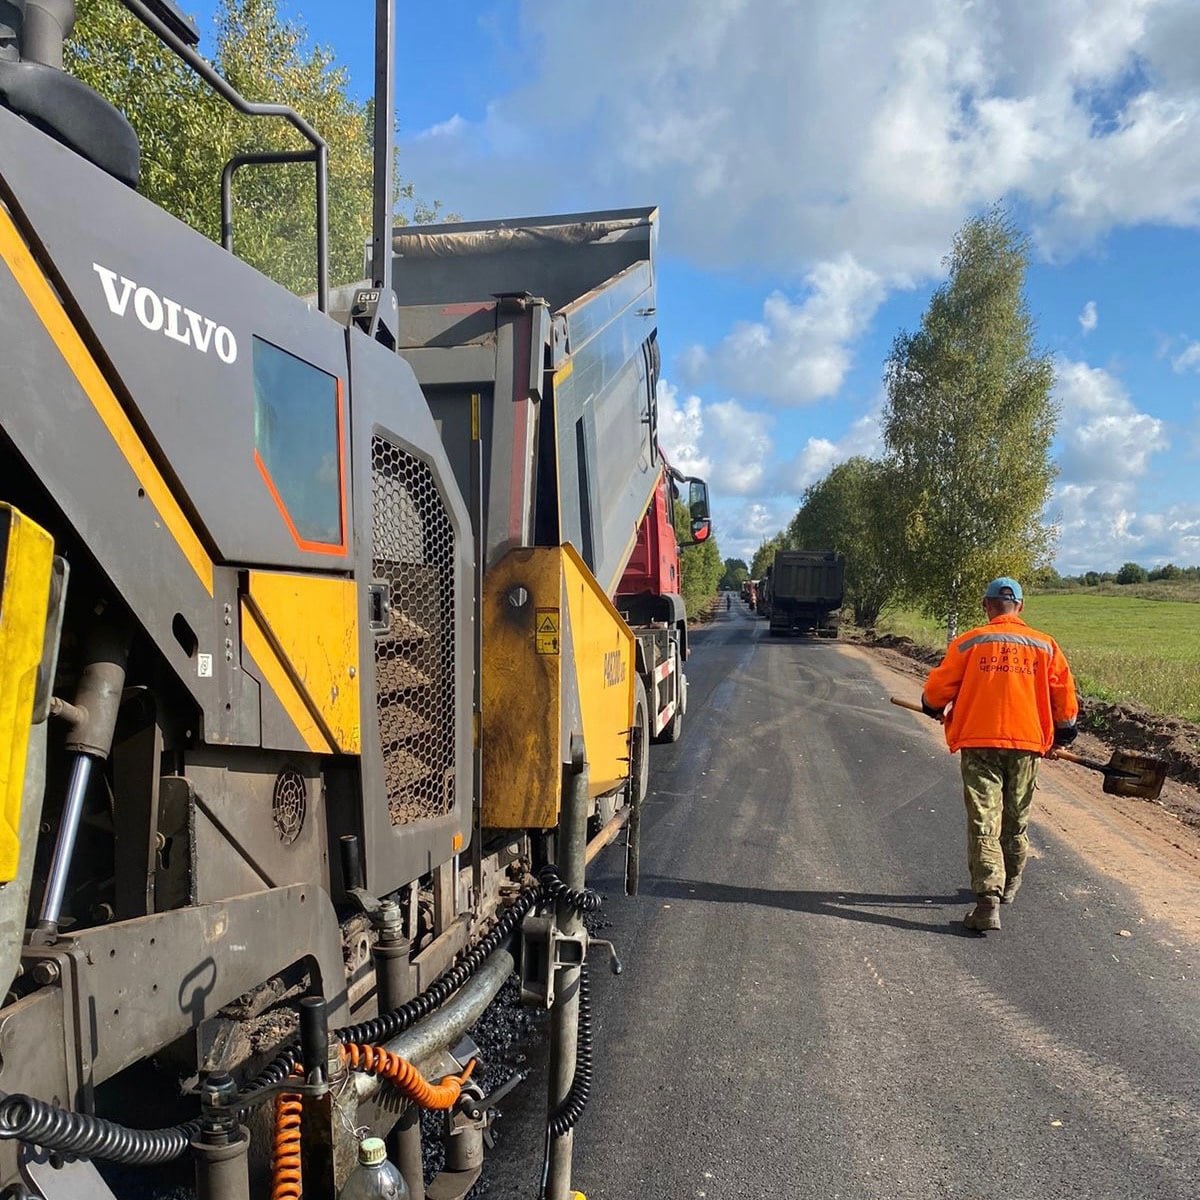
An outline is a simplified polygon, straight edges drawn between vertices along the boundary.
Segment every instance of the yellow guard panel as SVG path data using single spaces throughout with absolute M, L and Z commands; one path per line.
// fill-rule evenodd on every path
M 357 587 L 353 580 L 327 576 L 250 571 L 248 605 L 261 632 L 284 665 L 308 714 L 297 711 L 294 689 L 276 688 L 281 702 L 301 731 L 314 723 L 340 753 L 359 754 L 361 749 Z M 273 685 L 271 664 L 261 661 L 263 646 L 248 647 Z
M 492 828 L 551 828 L 557 824 L 561 785 L 562 759 L 560 744 L 562 659 L 561 644 L 548 632 L 555 613 L 561 618 L 561 552 L 556 548 L 515 549 L 489 570 L 484 580 L 482 611 L 482 825 Z
M 629 734 L 633 719 L 635 662 L 635 637 L 572 545 L 563 545 L 564 592 L 569 613 L 574 661 L 589 773 L 589 794 L 594 797 L 613 791 L 624 784 L 628 776 Z
M 0 883 L 16 879 L 20 851 L 19 830 L 25 770 L 37 684 L 37 674 L 44 648 L 53 562 L 53 542 L 51 536 L 12 507 L 0 503 Z
M 483 825 L 492 828 L 552 828 L 557 824 L 561 798 L 563 751 L 560 741 L 566 688 L 577 689 L 592 796 L 620 788 L 628 776 L 628 737 L 632 719 L 634 688 L 634 637 L 574 549 L 568 546 L 514 550 L 489 571 L 484 583 L 482 691 Z

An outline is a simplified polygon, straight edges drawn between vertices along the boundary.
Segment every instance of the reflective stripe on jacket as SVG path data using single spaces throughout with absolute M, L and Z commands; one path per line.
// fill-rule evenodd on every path
M 1007 614 L 967 632 L 952 641 L 941 664 L 929 674 L 923 695 L 933 708 L 952 706 L 946 716 L 945 733 L 950 750 L 981 747 L 1029 750 L 1045 754 L 1052 744 L 1055 725 L 1073 722 L 1078 712 L 1074 680 L 1064 655 L 1052 637 L 1029 626 L 1016 614 Z

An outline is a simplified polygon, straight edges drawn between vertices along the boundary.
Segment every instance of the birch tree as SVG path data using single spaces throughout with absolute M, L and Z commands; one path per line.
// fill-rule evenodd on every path
M 1057 416 L 1050 396 L 1054 373 L 1049 357 L 1035 352 L 1034 325 L 1023 293 L 1028 257 L 1027 240 L 998 207 L 968 222 L 955 237 L 947 282 L 935 291 L 917 332 L 897 336 L 885 368 L 887 395 L 882 425 L 888 463 L 897 476 L 897 504 L 903 510 L 903 550 L 899 557 L 907 593 L 927 614 L 946 623 L 948 639 L 956 635 L 960 613 L 976 612 L 987 580 L 1002 573 L 1020 578 L 1047 560 L 1056 534 L 1042 517 L 1056 473 L 1049 454 Z

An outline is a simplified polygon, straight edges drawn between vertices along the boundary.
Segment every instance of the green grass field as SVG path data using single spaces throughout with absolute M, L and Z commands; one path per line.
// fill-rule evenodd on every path
M 1108 702 L 1132 702 L 1160 714 L 1200 722 L 1200 609 L 1189 594 L 1189 599 L 1153 599 L 1131 593 L 1135 586 L 1097 594 L 1093 590 L 1027 595 L 1023 618 L 1055 637 L 1066 653 L 1082 693 Z M 945 632 L 914 613 L 900 612 L 881 619 L 878 630 L 906 636 L 924 645 L 945 646 Z M 960 616 L 960 630 L 983 621 L 982 611 Z

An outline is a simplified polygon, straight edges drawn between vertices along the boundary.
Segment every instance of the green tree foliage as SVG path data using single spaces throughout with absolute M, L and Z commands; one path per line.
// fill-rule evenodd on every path
M 724 571 L 718 585 L 721 590 L 740 590 L 742 583 L 750 578 L 749 570 L 745 561 L 738 558 L 725 558 L 724 563 Z
M 1042 590 L 1051 590 L 1060 589 L 1067 585 L 1069 581 L 1060 575 L 1056 568 L 1051 564 L 1043 564 L 1027 577 L 1028 582 L 1027 589 Z
M 706 541 L 682 548 L 680 556 L 680 591 L 689 619 L 697 616 L 713 598 L 725 568 L 715 538 L 710 534 Z M 690 516 L 685 504 L 675 503 L 673 507 L 673 520 L 676 536 L 681 544 L 691 539 Z
M 886 365 L 887 400 L 882 424 L 887 455 L 898 476 L 897 502 L 906 509 L 902 560 L 908 595 L 930 616 L 944 620 L 952 637 L 959 612 L 975 609 L 987 579 L 1002 574 L 1024 577 L 1049 558 L 1055 532 L 1041 521 L 1055 473 L 1049 454 L 1057 416 L 1050 395 L 1054 375 L 1049 357 L 1034 353 L 1034 327 L 1022 292 L 1028 256 L 1027 242 L 1000 208 L 968 222 L 955 237 L 947 282 L 935 291 L 917 332 L 898 335 Z
M 776 552 L 781 549 L 789 548 L 786 539 L 785 533 L 781 531 L 763 542 L 754 554 L 750 569 L 750 577 L 754 579 L 761 579 L 765 572 L 773 563 Z
M 1147 576 L 1150 581 L 1172 581 L 1183 580 L 1186 576 L 1185 569 L 1173 563 L 1168 562 L 1162 566 L 1149 571 Z
M 784 534 L 788 546 L 800 549 L 831 549 L 844 554 L 846 601 L 852 607 L 855 623 L 866 628 L 875 624 L 884 608 L 896 599 L 899 586 L 900 559 L 894 552 L 899 531 L 895 526 L 896 482 L 893 469 L 879 462 L 857 456 L 833 468 L 825 478 L 805 490 L 801 506 Z
M 241 117 L 114 0 L 78 0 L 75 32 L 65 47 L 64 66 L 124 112 L 140 136 L 142 157 L 141 193 L 213 241 L 220 241 L 219 185 L 223 165 L 234 153 L 256 150 L 304 150 L 308 143 L 284 120 Z M 329 145 L 330 275 L 334 284 L 355 281 L 363 275 L 364 246 L 370 234 L 372 179 L 372 105 L 351 99 L 347 69 L 336 65 L 328 49 L 308 47 L 304 25 L 280 19 L 275 0 L 221 0 L 217 10 L 214 67 L 248 100 L 289 104 L 316 129 Z M 315 291 L 315 182 L 312 164 L 241 168 L 234 182 L 234 245 L 239 256 L 298 294 Z M 412 199 L 412 185 L 398 185 L 395 200 Z M 415 217 L 426 220 L 431 210 L 418 207 Z
M 1116 583 L 1123 585 L 1146 582 L 1149 574 L 1145 568 L 1134 562 L 1125 562 L 1116 575 Z

